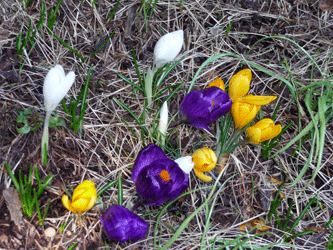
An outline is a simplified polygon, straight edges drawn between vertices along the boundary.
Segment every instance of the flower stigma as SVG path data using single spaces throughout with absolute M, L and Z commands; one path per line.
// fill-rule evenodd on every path
M 167 170 L 162 170 L 159 175 L 162 179 L 163 180 L 167 182 L 169 182 L 170 178 L 170 176 Z

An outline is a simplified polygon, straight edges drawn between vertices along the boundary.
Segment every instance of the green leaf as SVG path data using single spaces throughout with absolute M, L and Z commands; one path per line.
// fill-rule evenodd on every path
M 30 132 L 31 128 L 29 125 L 25 124 L 22 128 L 17 128 L 17 132 L 21 134 L 26 134 Z

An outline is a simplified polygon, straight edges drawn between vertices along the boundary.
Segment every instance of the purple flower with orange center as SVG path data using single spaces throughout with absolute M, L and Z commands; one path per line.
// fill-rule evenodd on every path
M 209 130 L 207 124 L 211 123 L 215 121 L 223 115 L 229 112 L 232 102 L 228 94 L 221 89 L 215 86 L 213 86 L 197 91 L 193 91 L 187 94 L 184 98 L 180 105 L 180 110 L 179 115 L 181 121 L 192 126 L 202 128 Z
M 188 186 L 189 177 L 179 166 L 175 161 L 168 158 L 161 148 L 154 144 L 150 144 L 139 152 L 133 167 L 132 179 L 136 186 L 137 191 L 144 200 L 144 205 L 159 205 L 164 202 L 168 202 L 173 200 L 179 196 Z
M 108 237 L 112 240 L 123 242 L 127 240 L 132 239 L 133 241 L 137 241 L 145 236 L 148 230 L 148 224 L 136 214 L 123 207 L 119 205 L 114 204 L 107 209 L 100 218 L 102 224 Z

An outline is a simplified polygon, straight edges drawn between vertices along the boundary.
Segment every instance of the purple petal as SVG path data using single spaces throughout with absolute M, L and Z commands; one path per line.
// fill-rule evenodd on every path
M 100 218 L 100 220 L 104 228 L 107 235 L 110 239 L 122 242 L 131 239 L 134 241 L 137 241 L 143 237 L 144 237 L 148 230 L 148 224 L 136 214 L 121 206 L 116 204 L 109 207 L 103 214 Z
M 133 182 L 136 183 L 138 176 L 142 170 L 143 169 L 154 161 L 159 160 L 167 159 L 166 155 L 161 148 L 154 144 L 149 144 L 149 145 L 140 151 L 133 166 L 132 177 Z

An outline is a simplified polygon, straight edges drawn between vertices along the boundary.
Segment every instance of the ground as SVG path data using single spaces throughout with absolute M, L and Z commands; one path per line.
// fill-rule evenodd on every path
M 171 246 L 171 249 L 205 249 L 230 245 L 238 249 L 240 241 L 248 249 L 261 249 L 266 246 L 271 249 L 329 249 L 329 239 L 332 227 L 329 222 L 332 215 L 332 133 L 333 125 L 327 112 L 318 130 L 312 129 L 290 147 L 268 159 L 263 159 L 261 145 L 242 144 L 226 159 L 223 176 L 216 188 L 221 188 L 204 207 L 197 210 L 209 197 L 212 183 L 203 183 L 191 172 L 189 193 L 173 204 L 161 214 L 153 213 L 143 217 L 149 224 L 148 234 L 141 241 L 120 243 L 108 240 L 99 220 L 101 213 L 100 207 L 106 208 L 117 201 L 117 185 L 111 186 L 101 197 L 96 206 L 85 215 L 82 224 L 62 205 L 61 196 L 65 194 L 64 187 L 70 190 L 86 179 L 94 180 L 97 189 L 122 176 L 124 205 L 130 207 L 140 202 L 131 178 L 132 166 L 139 151 L 153 139 L 141 137 L 141 127 L 116 98 L 140 118 L 144 108 L 144 95 L 121 77 L 122 75 L 139 86 L 139 80 L 135 66 L 134 53 L 140 73 L 146 72 L 152 64 L 154 46 L 163 33 L 184 29 L 184 43 L 178 59 L 184 58 L 166 77 L 159 89 L 167 87 L 157 99 L 145 121 L 147 128 L 157 117 L 156 112 L 163 102 L 172 92 L 175 84 L 184 83 L 169 102 L 169 117 L 176 116 L 181 101 L 194 80 L 193 90 L 199 90 L 219 76 L 226 84 L 234 73 L 249 67 L 253 75 L 250 94 L 277 96 L 277 100 L 262 108 L 262 117 L 272 117 L 276 110 L 276 122 L 284 126 L 293 123 L 277 141 L 281 143 L 272 149 L 270 156 L 285 146 L 313 121 L 316 114 L 320 112 L 319 97 L 326 96 L 326 100 L 333 100 L 329 94 L 332 86 L 332 1 L 297 0 L 255 1 L 232 0 L 176 1 L 108 1 L 71 0 L 61 2 L 58 10 L 54 11 L 59 1 L 33 1 L 5 0 L 0 3 L 2 13 L 0 19 L 0 169 L 0 226 L 0 249 L 73 249 L 144 249 L 153 249 L 155 241 L 158 247 L 165 246 L 188 216 L 195 215 Z M 64 100 L 68 108 L 71 99 L 76 100 L 86 83 L 90 82 L 87 94 L 87 102 L 82 125 L 77 132 L 70 127 L 72 122 L 60 103 L 57 107 L 57 115 L 64 120 L 64 126 L 50 128 L 48 162 L 44 167 L 41 160 L 42 119 L 44 119 L 43 82 L 48 70 L 56 64 L 61 64 L 66 72 L 75 71 L 76 80 Z M 10 205 L 3 195 L 4 190 L 13 185 L 5 168 L 6 162 L 18 178 L 19 169 L 27 176 L 30 166 L 38 169 L 42 181 L 49 175 L 55 175 L 51 183 L 39 197 L 42 213 L 50 200 L 50 206 L 42 226 L 38 222 L 38 214 L 34 213 L 32 217 L 24 216 L 20 226 L 12 220 Z M 212 123 L 209 131 L 184 125 L 178 126 L 169 143 L 182 155 L 190 155 L 194 149 L 206 146 L 215 150 L 217 125 Z M 314 229 L 311 234 L 297 235 L 283 244 L 284 236 L 276 217 L 267 218 L 275 197 L 283 199 L 276 210 L 280 218 L 286 218 L 290 206 L 293 215 L 286 226 L 288 230 L 300 218 L 288 236 Z M 32 113 L 27 116 L 29 126 L 37 129 L 24 134 L 16 131 L 24 126 L 16 118 L 29 107 Z M 249 235 L 239 227 L 254 219 L 262 219 L 269 227 L 268 231 L 254 229 L 247 223 Z M 135 212 L 141 215 L 164 209 L 164 204 L 158 207 L 139 206 Z M 295 186 L 290 187 L 309 160 L 309 166 Z M 323 143 L 322 150 L 312 158 L 313 152 Z M 209 58 L 220 57 L 200 69 Z M 51 227 L 56 230 L 52 237 L 47 236 Z M 277 192 L 282 181 L 287 181 L 277 196 Z M 306 98 L 311 98 L 311 108 L 307 106 Z M 307 185 L 316 171 L 319 170 L 313 181 Z M 316 200 L 306 209 L 314 196 Z M 33 188 L 38 185 L 33 177 Z M 80 104 L 75 116 L 79 117 Z M 54 25 L 50 24 L 54 12 Z M 160 226 L 155 229 L 157 221 Z

